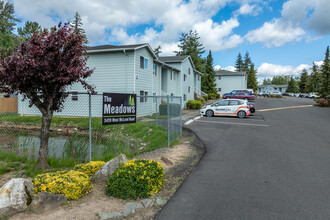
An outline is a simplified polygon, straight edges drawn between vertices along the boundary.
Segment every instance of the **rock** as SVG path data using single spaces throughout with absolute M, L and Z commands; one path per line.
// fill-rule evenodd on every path
M 74 128 L 74 132 L 77 132 L 78 130 L 78 128 Z
M 123 216 L 126 217 L 131 214 L 134 214 L 136 210 L 144 208 L 142 207 L 144 206 L 140 203 L 132 202 L 130 202 L 126 204 L 125 209 L 123 213 Z
M 26 179 L 22 178 L 13 178 L 0 188 L 0 218 L 4 217 L 5 216 L 11 216 L 19 212 L 22 212 L 26 210 L 31 203 L 35 193 L 33 189 L 33 185 L 32 182 Z
M 111 174 L 119 167 L 119 164 L 124 163 L 127 161 L 127 157 L 123 154 L 120 154 L 115 158 L 105 163 L 92 177 L 92 181 L 106 181 Z
M 145 149 L 144 147 L 140 147 L 139 151 L 140 150 L 141 151 Z
M 62 204 L 67 201 L 67 199 L 64 195 L 54 194 L 47 192 L 40 192 L 33 200 L 30 206 L 30 209 L 35 212 L 37 213 L 41 213 L 48 210 L 53 209 L 55 209 Z
M 173 162 L 169 160 L 169 159 L 165 157 L 161 157 L 161 159 L 165 164 L 169 166 L 173 165 Z
M 123 214 L 119 212 L 115 212 L 109 213 L 100 212 L 99 214 L 98 212 L 99 220 L 104 220 L 113 219 L 117 220 L 116 219 L 120 220 L 118 219 L 123 219 Z
M 164 206 L 166 203 L 166 201 L 160 198 L 156 198 L 155 203 L 157 206 Z
M 62 132 L 62 129 L 57 129 L 57 132 Z
M 147 208 L 151 206 L 153 202 L 153 200 L 151 199 L 145 199 L 141 201 L 141 202 L 145 208 Z

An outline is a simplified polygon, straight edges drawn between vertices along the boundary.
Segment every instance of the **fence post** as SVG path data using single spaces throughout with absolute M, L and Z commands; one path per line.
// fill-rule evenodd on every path
M 180 97 L 180 135 L 182 135 L 182 97 Z
M 169 106 L 169 95 L 167 95 L 167 120 L 168 124 L 167 122 L 168 126 L 168 148 L 170 145 L 170 119 L 169 114 L 170 116 L 169 111 L 170 107 Z
M 157 113 L 158 115 L 158 108 L 157 110 L 158 104 L 158 99 L 156 95 L 155 99 L 156 97 L 156 126 L 158 126 L 158 118 Z
M 92 115 L 90 114 L 92 114 L 91 107 L 91 93 L 89 93 L 89 158 L 91 162 L 92 158 L 92 142 L 91 138 L 92 140 L 92 136 L 91 134 L 92 132 L 91 129 L 92 131 L 91 126 L 91 119 Z

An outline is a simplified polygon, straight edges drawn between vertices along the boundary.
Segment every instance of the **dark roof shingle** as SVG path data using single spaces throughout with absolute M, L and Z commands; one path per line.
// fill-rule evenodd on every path
M 132 45 L 118 45 L 120 46 L 112 45 L 105 45 L 97 46 L 87 47 L 87 51 L 101 50 L 105 50 L 110 49 L 108 50 L 115 49 L 113 50 L 118 49 L 134 49 L 141 46 L 145 45 L 147 44 L 134 44 Z
M 181 62 L 187 58 L 188 56 L 189 55 L 186 55 L 182 56 L 166 56 L 158 57 L 159 60 L 166 63 L 169 62 Z

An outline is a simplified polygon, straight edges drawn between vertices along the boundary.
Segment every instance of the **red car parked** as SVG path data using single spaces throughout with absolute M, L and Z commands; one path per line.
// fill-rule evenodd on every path
M 243 93 L 238 92 L 234 93 L 230 93 L 223 95 L 223 99 L 227 99 L 231 98 L 236 99 L 242 99 L 252 101 L 250 100 L 255 100 L 255 96 L 254 95 L 250 95 L 246 93 Z

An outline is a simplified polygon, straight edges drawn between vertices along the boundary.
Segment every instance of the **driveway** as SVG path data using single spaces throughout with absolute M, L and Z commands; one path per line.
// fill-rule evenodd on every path
M 330 108 L 311 107 L 313 100 L 292 98 L 282 99 L 275 99 L 257 98 L 256 103 L 257 111 L 254 115 L 244 119 L 222 117 L 210 118 L 203 117 L 188 125 L 201 139 L 208 146 L 204 157 L 194 171 L 190 174 L 176 193 L 154 219 L 277 219 L 329 219 L 330 211 Z

